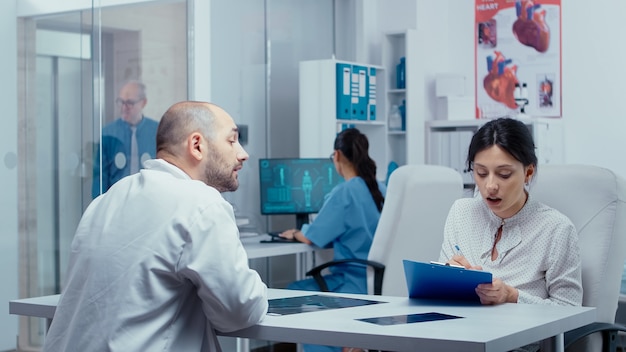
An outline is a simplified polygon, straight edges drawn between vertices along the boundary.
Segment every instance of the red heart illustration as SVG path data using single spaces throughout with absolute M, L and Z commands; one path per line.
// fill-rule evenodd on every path
M 540 5 L 531 0 L 525 0 L 516 2 L 516 7 L 518 19 L 515 22 L 513 26 L 513 33 L 520 43 L 534 48 L 539 52 L 546 52 L 548 49 L 550 41 L 550 30 L 545 21 L 546 10 L 536 11 L 539 9 Z
M 484 78 L 483 85 L 485 90 L 490 97 L 496 101 L 500 102 L 512 109 L 516 109 L 517 105 L 514 96 L 515 87 L 518 82 L 516 75 L 517 65 L 507 66 L 513 61 L 509 59 L 505 59 L 501 52 L 495 51 L 495 59 L 491 56 L 487 57 L 489 74 Z

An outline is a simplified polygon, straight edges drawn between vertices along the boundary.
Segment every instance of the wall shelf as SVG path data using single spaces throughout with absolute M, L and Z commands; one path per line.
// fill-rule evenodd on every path
M 419 61 L 421 55 L 419 51 L 420 41 L 416 30 L 411 29 L 403 31 L 383 33 L 382 48 L 382 59 L 386 74 L 385 78 L 387 89 L 385 97 L 387 110 L 383 112 L 388 121 L 391 105 L 402 105 L 403 101 L 405 106 L 405 131 L 388 130 L 388 155 L 387 162 L 395 161 L 399 165 L 424 163 L 425 146 L 424 142 L 423 105 L 423 92 L 424 80 L 422 68 Z M 405 88 L 398 88 L 396 72 L 396 66 L 404 56 L 405 74 Z
M 370 155 L 377 164 L 377 179 L 386 180 L 387 167 L 392 161 L 400 165 L 425 163 L 424 102 L 424 78 L 419 59 L 421 55 L 419 51 L 420 45 L 416 29 L 401 32 L 385 33 L 383 43 L 383 65 L 379 66 L 331 59 L 306 61 L 300 62 L 299 119 L 300 157 L 327 157 L 331 150 L 336 134 L 347 126 L 353 125 L 368 137 L 370 145 Z M 338 119 L 337 108 L 337 64 L 348 64 L 376 68 L 376 114 L 375 119 L 362 120 Z M 389 129 L 389 114 L 391 105 L 401 105 L 405 100 L 405 129 L 401 131 Z M 406 88 L 396 88 L 396 64 L 400 62 L 401 57 L 405 57 L 405 74 Z
M 338 119 L 336 120 L 337 124 L 342 124 L 363 125 L 369 125 L 386 126 L 386 122 L 381 120 L 352 120 L 342 119 Z
M 336 134 L 347 126 L 354 126 L 367 136 L 370 144 L 369 154 L 379 166 L 377 170 L 377 178 L 383 181 L 386 177 L 386 170 L 388 150 L 385 96 L 386 87 L 385 80 L 380 78 L 385 76 L 384 67 L 373 65 L 330 59 L 326 60 L 300 61 L 299 76 L 299 153 L 300 157 L 327 157 L 332 150 Z M 344 65 L 355 65 L 376 69 L 376 84 L 375 93 L 376 109 L 375 116 L 368 115 L 366 120 L 338 118 L 337 99 L 337 64 Z

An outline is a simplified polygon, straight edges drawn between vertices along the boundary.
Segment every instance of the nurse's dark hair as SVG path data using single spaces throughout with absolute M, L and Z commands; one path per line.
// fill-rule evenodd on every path
M 381 211 L 384 203 L 384 197 L 378 186 L 376 178 L 376 172 L 377 168 L 374 160 L 368 155 L 369 143 L 367 137 L 355 128 L 349 128 L 340 132 L 336 137 L 334 144 L 334 150 L 339 150 L 355 168 L 357 175 L 361 177 L 365 182 L 375 203 L 378 210 Z
M 481 127 L 473 136 L 470 143 L 466 163 L 466 169 L 468 172 L 473 170 L 474 160 L 477 153 L 494 145 L 498 146 L 524 165 L 528 166 L 532 165 L 536 167 L 538 160 L 535 151 L 535 146 L 532 135 L 528 127 L 522 122 L 513 118 L 503 117 L 488 122 Z
M 161 151 L 176 155 L 178 151 L 176 149 L 192 132 L 199 132 L 211 142 L 214 137 L 214 130 L 213 126 L 215 119 L 215 115 L 212 110 L 213 104 L 204 102 L 190 101 L 183 101 L 173 105 L 165 112 L 160 121 L 157 130 L 156 140 L 157 154 Z

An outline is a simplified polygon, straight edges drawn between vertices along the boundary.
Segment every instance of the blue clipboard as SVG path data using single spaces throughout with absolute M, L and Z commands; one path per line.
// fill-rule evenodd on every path
M 465 300 L 480 301 L 474 290 L 479 283 L 492 283 L 492 274 L 489 272 L 474 270 L 439 264 L 417 262 L 409 260 L 403 260 L 405 274 L 409 297 L 415 298 Z

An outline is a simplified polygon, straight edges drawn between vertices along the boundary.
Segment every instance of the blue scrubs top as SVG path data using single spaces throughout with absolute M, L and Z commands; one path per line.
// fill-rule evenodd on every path
M 356 258 L 367 259 L 380 215 L 375 203 L 363 179 L 357 176 L 336 186 L 329 194 L 323 206 L 314 221 L 309 226 L 302 229 L 306 237 L 316 245 L 323 248 L 333 248 L 335 260 Z M 356 264 L 343 264 L 330 268 L 331 274 L 325 276 L 330 291 L 349 293 L 367 293 L 366 268 L 362 265 Z M 289 286 L 289 288 L 300 289 L 319 290 L 319 286 L 311 279 L 307 279 Z M 379 188 L 383 196 L 387 193 L 384 183 L 378 182 Z

